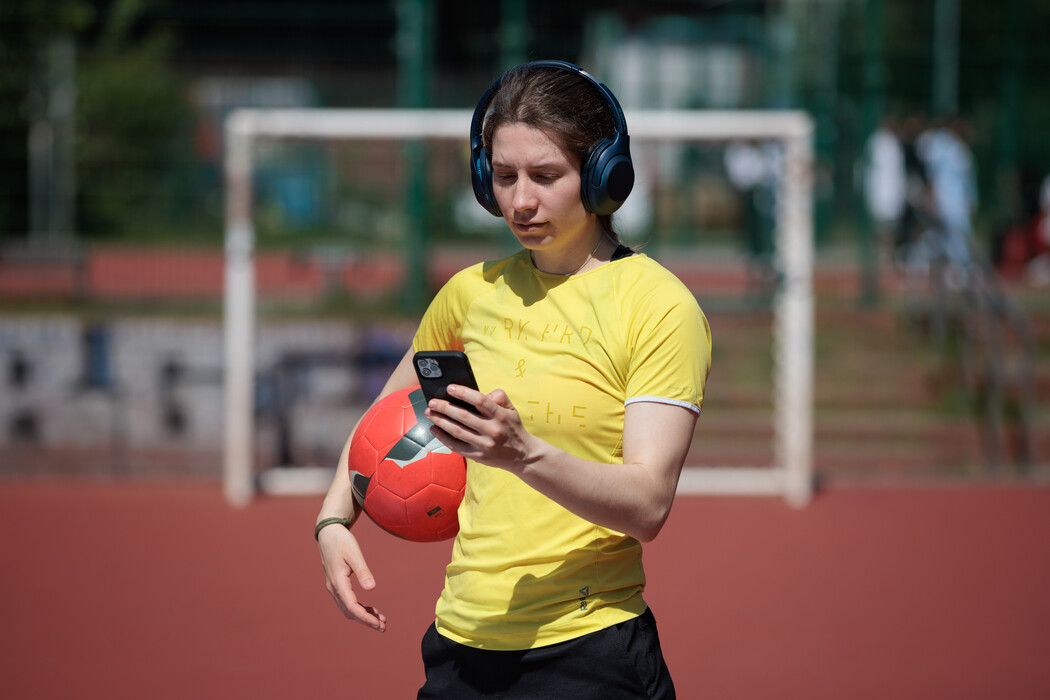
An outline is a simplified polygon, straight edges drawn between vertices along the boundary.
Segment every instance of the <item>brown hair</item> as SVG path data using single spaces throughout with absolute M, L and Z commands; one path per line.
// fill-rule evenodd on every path
M 519 123 L 544 131 L 582 166 L 596 143 L 603 138 L 610 138 L 616 133 L 616 125 L 608 103 L 595 86 L 582 77 L 562 69 L 524 64 L 505 73 L 493 98 L 482 131 L 483 141 L 490 155 L 494 132 L 501 126 Z M 598 216 L 600 227 L 613 241 L 619 243 L 619 238 L 613 228 L 611 214 Z

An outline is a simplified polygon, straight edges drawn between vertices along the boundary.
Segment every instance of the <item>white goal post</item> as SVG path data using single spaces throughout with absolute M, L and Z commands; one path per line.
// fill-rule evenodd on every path
M 813 294 L 813 125 L 809 115 L 798 111 L 626 111 L 632 143 L 667 141 L 725 142 L 736 140 L 774 141 L 781 143 L 783 169 L 777 181 L 775 241 L 776 266 L 780 279 L 773 310 L 773 465 L 751 467 L 686 467 L 681 477 L 678 494 L 748 495 L 779 496 L 795 507 L 809 502 L 813 486 L 814 299 Z M 225 237 L 224 346 L 225 408 L 223 487 L 228 503 L 240 506 L 250 502 L 258 488 L 271 493 L 322 493 L 329 484 L 332 470 L 316 468 L 274 468 L 260 474 L 254 469 L 254 378 L 255 290 L 253 256 L 255 237 L 252 212 L 253 150 L 258 139 L 447 139 L 464 141 L 464 160 L 471 110 L 244 109 L 233 112 L 225 123 L 226 226 Z

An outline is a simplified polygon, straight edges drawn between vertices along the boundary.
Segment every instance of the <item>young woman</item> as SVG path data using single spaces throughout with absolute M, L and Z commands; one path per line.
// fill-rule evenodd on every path
M 478 202 L 503 219 L 524 249 L 506 259 L 461 270 L 437 295 L 421 321 L 412 345 L 380 395 L 417 384 L 410 358 L 415 350 L 464 350 L 471 361 L 481 392 L 454 386 L 448 391 L 478 408 L 478 415 L 436 399 L 426 411 L 438 438 L 468 460 L 467 492 L 459 511 L 460 527 L 433 624 L 422 641 L 426 681 L 419 698 L 505 697 L 510 698 L 672 698 L 675 690 L 661 653 L 654 619 L 642 596 L 645 581 L 640 544 L 656 537 L 668 516 L 702 402 L 710 361 L 710 330 L 694 297 L 675 277 L 651 259 L 620 244 L 610 217 L 634 184 L 626 128 L 618 103 L 607 89 L 571 63 L 543 61 L 520 65 L 497 80 L 479 103 L 472 128 L 473 176 Z M 386 615 L 360 602 L 351 577 L 367 592 L 376 585 L 350 528 L 325 526 L 321 523 L 357 518 L 345 463 L 350 439 L 319 516 L 317 535 L 330 593 L 345 616 L 383 632 Z

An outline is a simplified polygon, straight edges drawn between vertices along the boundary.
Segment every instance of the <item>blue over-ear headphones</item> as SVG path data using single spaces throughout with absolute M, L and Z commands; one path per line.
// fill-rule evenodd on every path
M 619 208 L 632 190 L 635 177 L 629 146 L 629 137 L 623 112 L 616 98 L 608 88 L 582 69 L 570 63 L 556 60 L 540 60 L 524 64 L 531 67 L 563 69 L 581 76 L 596 87 L 607 103 L 613 115 L 616 132 L 612 138 L 603 138 L 596 142 L 581 167 L 581 200 L 588 211 L 601 215 L 611 214 Z M 482 129 L 486 112 L 504 77 L 500 76 L 484 93 L 476 106 L 470 127 L 471 175 L 473 189 L 478 202 L 494 216 L 503 216 L 493 190 L 490 157 L 483 143 Z

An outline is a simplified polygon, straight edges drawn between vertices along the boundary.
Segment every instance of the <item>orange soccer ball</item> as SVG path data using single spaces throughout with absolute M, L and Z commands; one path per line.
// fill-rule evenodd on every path
M 420 388 L 416 386 L 389 394 L 377 403 L 365 414 L 351 442 L 348 465 L 354 498 L 370 518 L 381 528 L 398 537 L 415 542 L 434 542 L 454 537 L 459 529 L 457 510 L 465 491 L 466 465 L 463 457 L 453 452 L 430 434 L 432 423 L 422 415 L 427 403 Z

